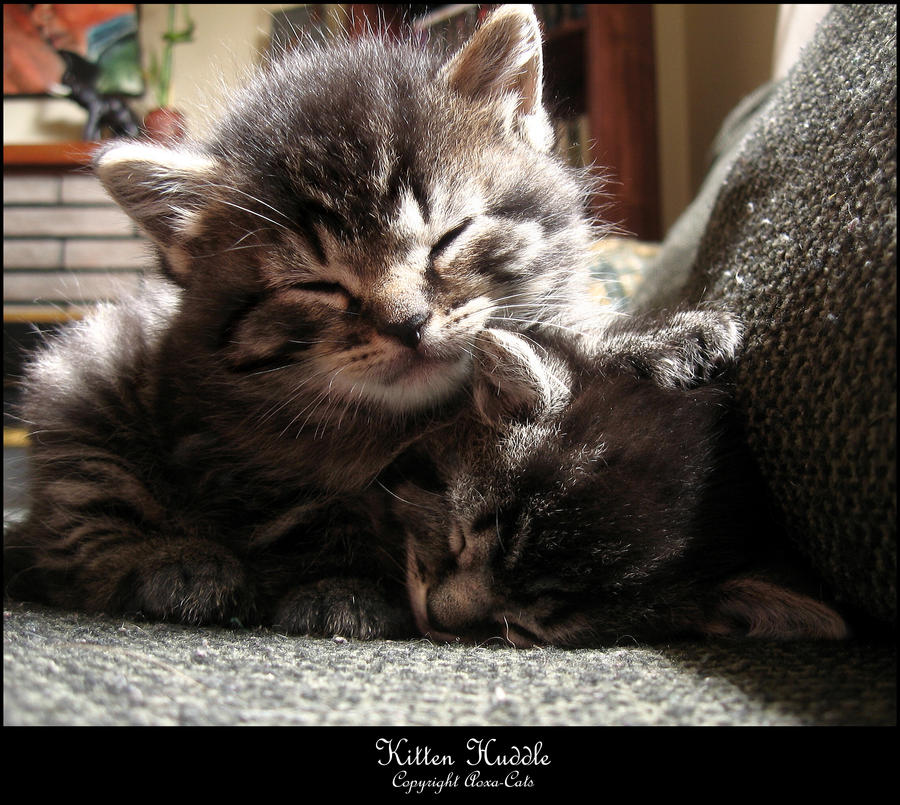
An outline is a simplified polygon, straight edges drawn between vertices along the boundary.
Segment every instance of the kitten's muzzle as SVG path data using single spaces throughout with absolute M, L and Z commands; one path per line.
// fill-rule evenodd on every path
M 424 636 L 438 640 L 479 644 L 494 640 L 501 640 L 518 648 L 530 648 L 541 642 L 539 637 L 503 615 L 497 615 L 488 580 L 476 571 L 458 570 L 435 584 L 426 579 L 427 570 L 417 558 L 412 540 L 407 541 L 407 585 L 409 598 L 416 626 Z
M 431 311 L 424 311 L 412 315 L 401 321 L 381 325 L 378 329 L 381 334 L 396 338 L 402 344 L 411 349 L 417 349 L 422 340 L 423 334 L 426 326 L 431 317 Z

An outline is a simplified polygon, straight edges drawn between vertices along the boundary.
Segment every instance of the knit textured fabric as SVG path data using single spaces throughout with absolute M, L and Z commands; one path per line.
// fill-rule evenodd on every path
M 495 642 L 478 646 L 412 641 L 362 641 L 288 636 L 265 630 L 236 630 L 129 621 L 14 603 L 4 611 L 4 725 L 108 725 L 447 726 L 737 725 L 896 725 L 896 650 L 891 643 L 832 642 L 806 643 L 700 641 L 654 646 L 626 644 L 599 649 L 566 650 L 550 647 L 519 651 Z
M 736 374 L 737 403 L 745 421 L 750 447 L 768 484 L 774 506 L 792 542 L 804 553 L 838 599 L 888 624 L 896 621 L 896 6 L 834 6 L 786 80 L 778 88 L 743 141 L 712 209 L 684 295 L 690 300 L 723 303 L 746 323 L 745 343 Z

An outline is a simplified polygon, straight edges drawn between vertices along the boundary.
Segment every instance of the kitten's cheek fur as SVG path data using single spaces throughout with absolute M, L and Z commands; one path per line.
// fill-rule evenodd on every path
M 466 345 L 481 336 L 492 305 L 485 297 L 479 296 L 449 313 L 434 313 L 424 332 L 419 348 L 398 347 L 392 338 L 384 346 L 386 351 L 376 363 L 364 366 L 360 372 L 341 372 L 335 376 L 334 388 L 337 392 L 345 394 L 350 402 L 363 399 L 397 413 L 412 412 L 445 402 L 470 381 L 473 370 L 472 349 Z
M 409 601 L 416 627 L 423 636 L 436 640 L 448 642 L 460 642 L 460 636 L 438 630 L 430 622 L 428 612 L 428 597 L 430 586 L 430 582 L 424 578 L 424 569 L 418 559 L 415 550 L 415 540 L 411 537 L 407 538 L 407 589 Z

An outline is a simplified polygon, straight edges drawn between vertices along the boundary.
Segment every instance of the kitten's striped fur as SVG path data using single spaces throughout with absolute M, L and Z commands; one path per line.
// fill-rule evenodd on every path
M 402 538 L 381 528 L 386 498 L 377 477 L 405 447 L 465 404 L 480 332 L 489 327 L 521 331 L 576 327 L 585 320 L 588 244 L 594 235 L 586 210 L 589 185 L 551 154 L 551 130 L 541 100 L 540 30 L 529 7 L 509 6 L 497 11 L 450 61 L 413 45 L 372 38 L 338 41 L 292 54 L 268 67 L 231 101 L 227 115 L 209 139 L 172 147 L 136 141 L 106 144 L 96 159 L 96 172 L 111 194 L 153 240 L 161 269 L 136 298 L 99 310 L 37 356 L 26 377 L 23 417 L 31 428 L 31 512 L 4 540 L 8 592 L 92 611 L 132 612 L 190 622 L 265 622 L 292 631 L 367 636 L 402 633 L 412 626 L 405 599 Z
M 519 333 L 484 331 L 473 385 L 474 405 L 447 428 L 422 437 L 394 466 L 393 510 L 406 536 L 407 586 L 417 628 L 431 639 L 504 642 L 521 647 L 543 644 L 590 646 L 621 640 L 659 640 L 681 635 L 747 636 L 780 639 L 841 638 L 848 633 L 843 619 L 829 607 L 798 589 L 782 563 L 774 564 L 771 524 L 761 512 L 761 500 L 729 427 L 729 398 L 714 377 L 734 359 L 740 329 L 725 313 L 709 311 L 683 311 L 666 317 L 625 319 L 607 330 L 603 339 L 542 334 L 527 340 Z

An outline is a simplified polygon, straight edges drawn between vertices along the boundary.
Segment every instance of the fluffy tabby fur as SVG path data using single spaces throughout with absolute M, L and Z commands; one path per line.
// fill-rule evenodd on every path
M 495 12 L 465 47 L 448 59 L 413 45 L 378 39 L 342 40 L 291 54 L 271 65 L 229 103 L 230 112 L 209 139 L 172 147 L 137 141 L 111 142 L 95 158 L 96 171 L 108 191 L 156 243 L 161 269 L 137 298 L 101 308 L 39 353 L 25 379 L 24 414 L 31 431 L 31 507 L 27 521 L 5 537 L 6 587 L 11 594 L 94 611 L 131 612 L 187 622 L 264 622 L 290 631 L 365 636 L 408 632 L 411 622 L 403 589 L 402 545 L 381 526 L 386 502 L 377 476 L 408 444 L 465 402 L 478 335 L 487 326 L 526 331 L 578 325 L 588 280 L 586 249 L 592 237 L 585 181 L 551 154 L 551 129 L 541 101 L 542 60 L 539 27 L 529 7 L 511 6 Z
M 669 317 L 622 320 L 595 340 L 542 334 L 529 338 L 499 330 L 482 333 L 473 391 L 474 404 L 446 429 L 427 435 L 393 466 L 397 527 L 406 530 L 408 591 L 419 631 L 437 639 L 479 641 L 498 639 L 524 648 L 538 643 L 574 646 L 605 644 L 624 638 L 651 640 L 681 635 L 782 638 L 844 638 L 847 628 L 838 613 L 796 587 L 797 578 L 777 555 L 770 524 L 760 510 L 760 496 L 729 419 L 729 397 L 714 376 L 732 360 L 738 341 L 738 329 L 725 313 L 686 311 Z
M 231 111 L 209 139 L 171 147 L 130 140 L 104 146 L 95 170 L 110 193 L 156 243 L 160 268 L 135 299 L 101 307 L 35 357 L 25 381 L 24 413 L 31 435 L 30 512 L 4 539 L 7 592 L 68 607 L 181 621 L 263 623 L 291 632 L 369 637 L 427 634 L 478 639 L 502 626 L 511 642 L 581 644 L 632 633 L 646 637 L 685 629 L 731 634 L 734 621 L 773 636 L 816 633 L 805 600 L 760 581 L 722 577 L 745 561 L 743 538 L 719 528 L 728 474 L 718 475 L 721 393 L 704 384 L 735 352 L 738 330 L 724 314 L 691 310 L 649 324 L 614 322 L 586 312 L 590 231 L 586 183 L 551 154 L 551 130 L 541 102 L 541 51 L 538 24 L 527 6 L 502 7 L 450 60 L 410 45 L 370 38 L 296 52 L 269 67 L 229 104 Z M 760 628 L 756 600 L 774 598 L 802 613 L 793 633 L 782 613 L 772 628 Z

